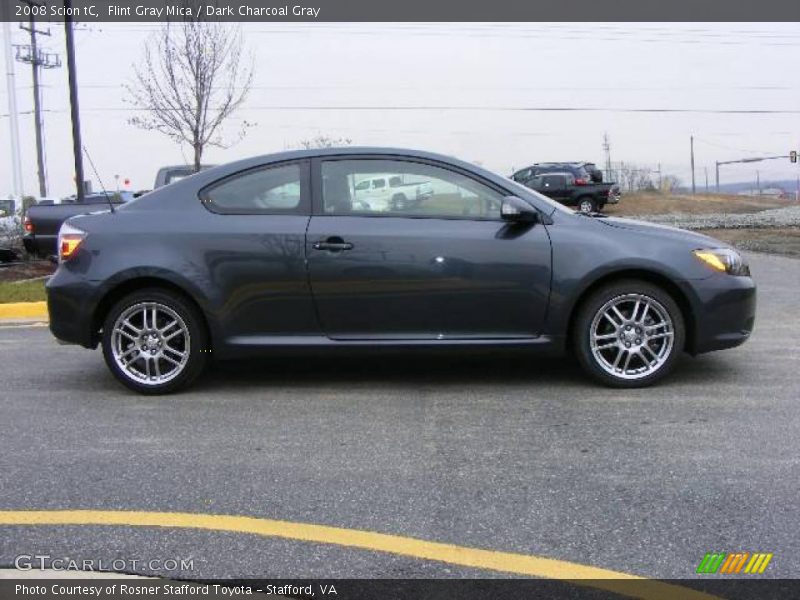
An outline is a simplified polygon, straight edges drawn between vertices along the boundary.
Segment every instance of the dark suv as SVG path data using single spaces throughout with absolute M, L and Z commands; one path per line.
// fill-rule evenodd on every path
M 515 172 L 510 178 L 567 206 L 574 207 L 581 212 L 595 212 L 604 208 L 606 204 L 617 204 L 621 196 L 619 186 L 615 183 L 603 183 L 603 172 L 590 162 L 550 162 L 535 164 Z
M 569 162 L 552 162 L 536 163 L 515 172 L 510 178 L 523 184 L 532 177 L 547 173 L 570 173 L 579 183 L 603 183 L 603 172 L 597 168 L 596 163 L 581 161 L 571 161 Z
M 537 175 L 526 182 L 526 186 L 549 197 L 567 206 L 573 207 L 580 212 L 587 213 L 602 211 L 606 204 L 618 202 L 618 186 L 599 183 L 577 184 L 575 176 L 568 172 L 555 172 Z

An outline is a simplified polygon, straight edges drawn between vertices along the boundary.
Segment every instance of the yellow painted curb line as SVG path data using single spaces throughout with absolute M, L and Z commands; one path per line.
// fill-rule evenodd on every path
M 38 302 L 30 302 L 6 303 L 0 304 L 0 318 L 6 318 L 10 319 L 17 318 L 39 318 L 48 319 L 47 303 L 43 301 Z
M 0 525 L 91 525 L 182 528 L 240 533 L 343 546 L 513 574 L 522 576 L 565 580 L 584 586 L 613 592 L 621 595 L 644 600 L 718 600 L 717 597 L 684 587 L 652 580 L 624 573 L 551 558 L 467 547 L 369 531 L 242 516 L 157 512 L 74 510 L 56 510 L 52 511 L 0 511 Z

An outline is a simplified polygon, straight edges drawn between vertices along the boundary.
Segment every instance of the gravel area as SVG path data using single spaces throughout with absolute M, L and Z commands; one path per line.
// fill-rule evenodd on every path
M 695 214 L 682 213 L 651 215 L 630 215 L 629 218 L 687 229 L 723 229 L 765 228 L 800 227 L 800 205 L 791 206 L 752 213 L 729 214 L 721 213 Z

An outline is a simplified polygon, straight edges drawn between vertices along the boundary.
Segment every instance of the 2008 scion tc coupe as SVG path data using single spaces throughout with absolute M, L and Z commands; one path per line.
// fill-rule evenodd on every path
M 690 232 L 599 215 L 578 214 L 506 178 L 456 159 L 423 152 L 390 149 L 350 148 L 279 153 L 219 166 L 157 190 L 111 212 L 70 218 L 59 234 L 60 265 L 47 285 L 51 331 L 61 340 L 94 349 L 100 342 L 108 367 L 124 385 L 143 393 L 166 393 L 194 381 L 211 358 L 226 359 L 298 347 L 523 347 L 556 355 L 571 349 L 590 376 L 617 388 L 649 385 L 668 374 L 682 350 L 694 354 L 736 346 L 748 339 L 754 323 L 755 287 L 741 255 L 717 240 Z

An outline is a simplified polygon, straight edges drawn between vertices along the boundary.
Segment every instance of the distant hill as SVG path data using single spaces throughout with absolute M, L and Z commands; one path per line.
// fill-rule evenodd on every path
M 797 180 L 766 180 L 762 179 L 761 184 L 761 189 L 770 188 L 781 188 L 788 192 L 792 192 L 795 191 L 797 184 Z M 754 189 L 755 185 L 755 181 L 746 181 L 748 182 L 729 183 L 720 185 L 720 192 L 725 193 L 737 193 Z
M 774 188 L 780 188 L 789 193 L 794 193 L 797 188 L 797 183 L 796 179 L 772 180 L 761 179 L 761 189 Z M 747 182 L 726 183 L 720 185 L 719 192 L 727 194 L 736 194 L 752 190 L 755 188 L 755 181 L 745 181 Z M 688 186 L 684 186 L 675 190 L 683 193 L 690 192 L 691 188 Z M 705 192 L 705 184 L 697 183 L 696 188 L 698 192 Z M 709 191 L 713 193 L 716 189 L 713 183 L 709 181 Z

